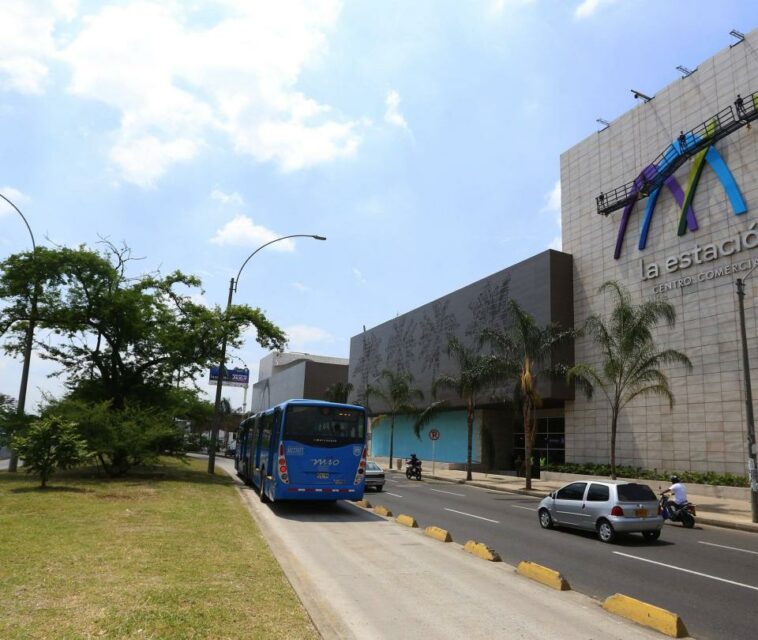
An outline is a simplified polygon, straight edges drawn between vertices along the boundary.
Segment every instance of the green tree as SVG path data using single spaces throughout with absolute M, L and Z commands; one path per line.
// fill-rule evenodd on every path
M 423 400 L 424 395 L 422 391 L 413 386 L 413 376 L 409 373 L 397 373 L 385 368 L 380 374 L 379 379 L 382 386 L 369 385 L 367 392 L 367 399 L 378 398 L 385 411 L 372 419 L 372 425 L 375 427 L 386 419 L 390 419 L 390 448 L 389 452 L 390 468 L 394 467 L 394 432 L 396 416 L 400 414 L 415 415 L 420 411 L 413 401 Z
M 346 403 L 350 394 L 353 389 L 353 385 L 350 383 L 337 382 L 325 388 L 325 396 L 328 401 L 339 403 Z
M 671 408 L 674 403 L 674 397 L 669 387 L 668 380 L 662 369 L 663 365 L 680 364 L 691 370 L 693 365 L 685 354 L 672 349 L 659 350 L 652 332 L 662 321 L 672 328 L 675 324 L 676 314 L 673 305 L 664 300 L 650 300 L 638 305 L 633 305 L 629 294 L 618 282 L 608 281 L 601 286 L 600 293 L 610 292 L 614 299 L 614 305 L 609 318 L 594 314 L 587 319 L 584 330 L 589 337 L 597 344 L 602 355 L 602 362 L 599 368 L 585 363 L 577 363 L 568 371 L 567 380 L 575 381 L 590 398 L 595 388 L 599 388 L 605 397 L 611 409 L 611 433 L 610 454 L 611 476 L 616 479 L 616 438 L 619 415 L 630 402 L 639 396 L 656 395 L 667 399 Z
M 531 465 L 536 428 L 536 410 L 543 404 L 538 385 L 538 377 L 564 375 L 568 367 L 553 363 L 556 347 L 575 335 L 572 330 L 563 329 L 552 323 L 541 327 L 531 315 L 521 308 L 516 300 L 510 299 L 507 304 L 508 326 L 504 331 L 489 329 L 482 332 L 482 339 L 495 347 L 496 354 L 501 362 L 501 370 L 505 379 L 515 381 L 513 406 L 520 410 L 525 442 L 525 485 L 528 490 L 532 488 Z
M 50 477 L 55 469 L 66 469 L 81 464 L 87 459 L 88 455 L 86 444 L 77 431 L 76 425 L 57 416 L 50 416 L 32 422 L 24 434 L 14 435 L 12 444 L 15 450 L 23 460 L 27 472 L 40 475 L 41 487 L 45 488 Z
M 473 430 L 477 405 L 482 395 L 493 387 L 503 376 L 501 361 L 490 354 L 484 354 L 466 347 L 456 338 L 449 338 L 447 353 L 454 361 L 457 370 L 455 374 L 444 374 L 435 379 L 432 385 L 432 394 L 436 397 L 440 389 L 451 389 L 465 403 L 467 412 L 467 449 L 466 480 L 472 480 L 472 462 Z M 421 428 L 441 406 L 442 403 L 435 403 L 424 411 L 414 426 L 418 437 Z
M 0 393 L 0 447 L 8 446 L 10 443 L 11 434 L 16 414 L 16 404 L 13 398 L 5 394 Z

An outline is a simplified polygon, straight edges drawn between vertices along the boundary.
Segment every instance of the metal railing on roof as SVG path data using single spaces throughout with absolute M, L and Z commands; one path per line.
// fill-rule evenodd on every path
M 645 197 L 662 186 L 666 179 L 691 157 L 754 120 L 758 119 L 758 91 L 745 98 L 738 98 L 733 107 L 729 106 L 688 132 L 684 132 L 661 153 L 655 159 L 652 163 L 643 169 L 635 180 L 609 191 L 600 193 L 596 199 L 597 213 L 607 215 L 626 206 L 637 199 Z

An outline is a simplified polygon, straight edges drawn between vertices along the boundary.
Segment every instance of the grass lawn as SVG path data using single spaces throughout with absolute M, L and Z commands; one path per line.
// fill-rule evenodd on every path
M 90 470 L 55 473 L 47 490 L 38 490 L 39 479 L 23 473 L 0 472 L 0 639 L 163 638 L 319 638 L 316 631 L 226 474 L 219 469 L 214 477 L 207 475 L 205 461 L 191 460 L 189 464 L 167 459 L 161 466 L 136 471 L 118 480 L 109 479 Z

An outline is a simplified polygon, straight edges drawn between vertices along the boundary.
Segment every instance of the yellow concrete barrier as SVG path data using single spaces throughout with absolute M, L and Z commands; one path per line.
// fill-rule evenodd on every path
M 683 622 L 678 615 L 663 609 L 621 594 L 616 594 L 604 600 L 603 609 L 631 620 L 641 625 L 649 627 L 669 636 L 676 638 L 686 637 L 688 633 Z
M 385 507 L 380 505 L 373 508 L 374 513 L 386 517 L 392 517 L 392 512 L 388 509 Z
M 424 533 L 428 536 L 444 542 L 452 542 L 452 537 L 448 531 L 435 526 L 430 526 L 425 529 Z
M 488 547 L 483 543 L 480 543 L 469 539 L 464 546 L 464 550 L 483 559 L 494 562 L 501 562 L 501 557 L 496 552 Z
M 519 574 L 536 581 L 549 587 L 558 590 L 571 590 L 570 585 L 562 576 L 559 572 L 537 564 L 526 561 L 521 561 L 516 569 Z
M 418 528 L 418 525 L 415 519 L 411 516 L 403 514 L 399 514 L 395 520 L 400 524 L 413 528 Z
M 358 501 L 356 501 L 355 504 L 361 507 L 367 508 L 371 508 L 371 506 L 372 506 L 368 500 L 364 499 Z

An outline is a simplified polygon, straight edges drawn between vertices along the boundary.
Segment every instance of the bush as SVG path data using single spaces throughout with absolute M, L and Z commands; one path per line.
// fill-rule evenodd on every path
M 12 447 L 24 462 L 24 466 L 27 472 L 38 474 L 41 479 L 41 487 L 45 488 L 48 480 L 56 468 L 65 469 L 81 464 L 88 458 L 89 454 L 84 440 L 79 436 L 75 424 L 64 420 L 57 416 L 52 416 L 32 422 L 24 434 L 16 434 L 12 439 Z
M 746 487 L 750 485 L 747 477 L 729 473 L 721 474 L 712 472 L 672 471 L 663 470 L 659 471 L 655 469 L 651 470 L 638 467 L 617 465 L 617 476 L 621 478 L 635 478 L 653 480 L 669 481 L 671 476 L 676 475 L 685 483 L 701 484 L 723 486 Z M 610 465 L 593 463 L 564 463 L 562 464 L 548 464 L 542 470 L 547 471 L 586 475 L 607 476 L 611 475 Z

